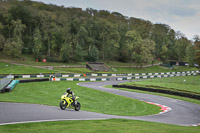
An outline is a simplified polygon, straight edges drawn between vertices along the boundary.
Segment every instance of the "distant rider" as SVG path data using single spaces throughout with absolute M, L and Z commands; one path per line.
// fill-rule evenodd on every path
M 75 105 L 75 94 L 74 94 L 72 90 L 71 92 L 71 88 L 67 88 L 66 92 L 68 93 L 67 96 L 68 98 L 70 94 L 72 97 L 72 101 L 73 99 L 72 105 Z

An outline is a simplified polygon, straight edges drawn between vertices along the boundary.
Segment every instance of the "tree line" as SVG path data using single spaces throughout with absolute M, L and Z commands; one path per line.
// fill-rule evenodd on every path
M 18 57 L 22 54 L 29 54 L 33 55 L 35 59 L 41 59 L 45 58 L 49 61 L 75 62 L 88 61 L 111 61 L 134 62 L 140 65 L 151 62 L 152 63 L 158 59 L 164 62 L 171 60 L 180 61 L 188 61 L 191 65 L 198 62 L 200 65 L 200 37 L 196 34 L 193 40 L 188 40 L 183 33 L 174 31 L 171 27 L 165 24 L 154 24 L 149 21 L 137 18 L 124 16 L 117 12 L 111 12 L 104 10 L 97 10 L 90 8 L 83 10 L 81 8 L 58 6 L 52 4 L 48 5 L 40 2 L 35 2 L 28 0 L 19 1 L 15 0 L 0 0 L 0 52 L 3 52 L 7 55 L 14 57 Z

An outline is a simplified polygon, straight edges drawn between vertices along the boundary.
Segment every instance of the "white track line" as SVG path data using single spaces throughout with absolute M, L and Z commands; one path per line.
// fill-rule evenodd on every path
M 0 126 L 3 125 L 8 125 L 17 124 L 32 123 L 47 122 L 62 121 L 70 121 L 74 120 L 72 121 L 77 120 L 100 120 L 111 119 L 109 118 L 84 118 L 82 119 L 59 119 L 45 120 L 30 121 L 15 122 L 5 123 L 1 123 Z

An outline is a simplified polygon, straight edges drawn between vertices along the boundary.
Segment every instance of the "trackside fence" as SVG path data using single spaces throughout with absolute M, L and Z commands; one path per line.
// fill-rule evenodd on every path
M 49 78 L 53 76 L 59 78 L 71 78 L 76 77 L 74 78 L 83 77 L 111 77 L 109 76 L 116 77 L 120 77 L 118 76 L 127 77 L 131 76 L 136 77 L 151 77 L 152 79 L 153 75 L 155 77 L 159 77 L 160 74 L 162 76 L 160 77 L 165 77 L 171 75 L 175 75 L 179 76 L 180 75 L 185 76 L 196 75 L 194 74 L 198 75 L 200 72 L 200 71 L 184 71 L 182 72 L 171 72 L 155 73 L 137 73 L 121 74 L 102 74 L 98 73 L 96 74 L 92 73 L 91 75 L 91 73 L 87 74 L 88 73 L 84 74 L 68 74 L 70 75 L 66 74 L 42 74 L 38 75 L 36 74 L 26 75 L 28 74 L 20 75 L 0 75 L 0 78 L 5 77 L 5 76 L 10 77 L 15 79 L 16 78 L 27 78 L 25 79 L 30 78 Z

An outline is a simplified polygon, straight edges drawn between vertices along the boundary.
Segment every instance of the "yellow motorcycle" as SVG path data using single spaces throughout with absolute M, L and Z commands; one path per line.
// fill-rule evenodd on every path
M 77 99 L 79 99 L 79 97 L 77 96 L 75 97 L 75 101 L 73 101 L 72 97 L 68 97 L 68 93 L 65 93 L 65 94 L 61 96 L 60 107 L 62 110 L 66 110 L 64 109 L 69 108 L 75 109 L 75 111 L 79 111 L 81 107 L 81 105 L 78 101 L 77 103 Z

